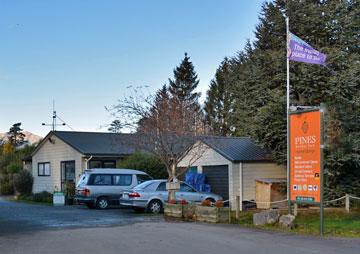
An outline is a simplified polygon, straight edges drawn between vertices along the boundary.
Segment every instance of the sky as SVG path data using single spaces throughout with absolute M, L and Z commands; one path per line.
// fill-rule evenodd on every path
M 127 0 L 105 0 L 69 0 L 55 1 L 0 0 L 0 132 L 6 132 L 15 122 L 21 122 L 23 129 L 45 137 L 51 128 L 40 124 L 51 123 L 53 100 L 59 116 L 70 126 L 57 127 L 61 130 L 92 131 L 106 131 L 105 125 L 113 120 L 104 107 L 116 104 L 117 100 L 132 94 L 133 88 L 148 86 L 143 93 L 152 93 L 158 89 L 173 76 L 173 70 L 180 63 L 187 51 L 200 79 L 199 90 L 204 98 L 210 82 L 223 58 L 233 56 L 244 47 L 247 39 L 253 40 L 255 29 L 263 0 Z

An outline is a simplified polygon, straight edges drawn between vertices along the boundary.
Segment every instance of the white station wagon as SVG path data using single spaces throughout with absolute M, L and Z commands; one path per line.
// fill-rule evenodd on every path
M 130 169 L 108 169 L 101 168 L 97 169 L 86 170 L 83 175 L 82 174 L 78 183 L 77 182 L 75 199 L 80 204 L 85 204 L 89 208 L 107 209 L 111 205 L 119 205 L 119 199 L 124 191 L 131 189 L 135 186 L 143 182 L 151 179 L 151 177 L 144 172 Z

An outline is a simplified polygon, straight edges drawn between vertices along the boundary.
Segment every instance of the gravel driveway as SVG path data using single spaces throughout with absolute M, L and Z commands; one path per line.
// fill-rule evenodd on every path
M 84 206 L 66 206 L 56 207 L 48 205 L 26 204 L 26 203 L 10 201 L 0 198 L 0 235 L 25 231 L 56 228 L 73 228 L 80 227 L 103 226 L 111 226 L 131 224 L 139 222 L 145 222 L 158 221 L 162 220 L 162 216 L 157 216 L 146 214 L 140 214 L 135 212 L 131 209 L 118 208 L 103 210 L 88 209 Z

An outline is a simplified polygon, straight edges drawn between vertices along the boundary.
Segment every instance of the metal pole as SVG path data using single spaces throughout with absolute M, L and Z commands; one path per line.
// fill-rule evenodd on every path
M 320 123 L 321 125 L 320 129 L 321 127 L 320 141 L 321 139 L 320 146 L 320 154 L 321 158 L 320 163 L 320 188 L 320 235 L 323 236 L 324 232 L 324 210 L 323 199 L 323 195 L 324 189 L 323 191 L 324 183 L 324 135 L 324 119 L 325 105 L 321 103 L 320 106 L 320 114 L 321 119 Z
M 286 59 L 287 71 L 286 92 L 286 98 L 287 126 L 287 187 L 288 211 L 289 214 L 291 214 L 291 210 L 290 191 L 290 152 L 289 145 L 290 147 L 289 128 L 290 128 L 289 123 L 289 116 L 290 96 L 290 86 L 289 65 L 289 57 L 288 53 L 289 45 L 289 18 L 287 15 L 285 19 L 286 21 Z

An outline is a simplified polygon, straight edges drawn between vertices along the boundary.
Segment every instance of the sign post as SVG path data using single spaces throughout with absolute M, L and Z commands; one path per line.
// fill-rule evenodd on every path
M 308 204 L 319 205 L 320 209 L 320 234 L 323 235 L 323 145 L 324 141 L 323 136 L 323 110 L 320 108 L 312 108 L 314 109 L 301 110 L 290 112 L 289 119 L 290 158 L 289 162 L 290 172 L 290 183 L 289 187 L 290 191 L 290 202 L 298 204 Z

